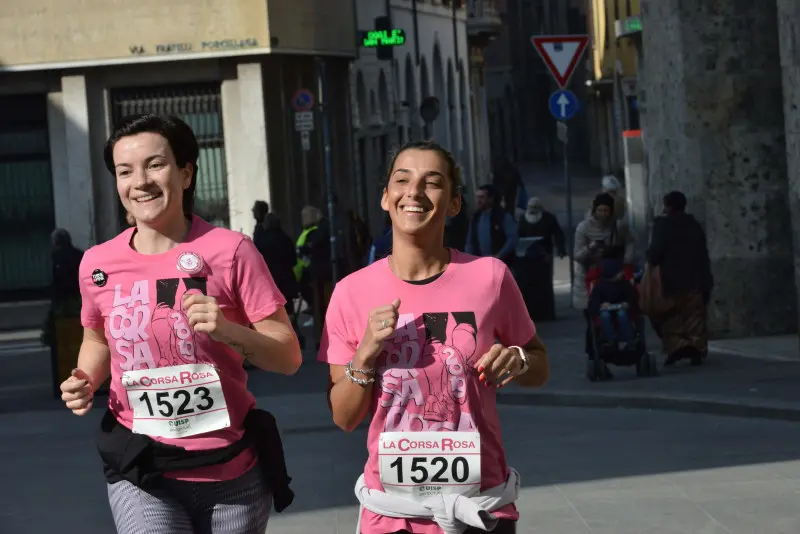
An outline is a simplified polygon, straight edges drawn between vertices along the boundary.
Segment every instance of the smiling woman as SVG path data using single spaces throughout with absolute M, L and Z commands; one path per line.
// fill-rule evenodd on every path
M 442 247 L 446 218 L 457 215 L 461 208 L 461 174 L 451 154 L 431 141 L 411 144 L 396 153 L 391 162 L 381 203 L 383 209 L 389 213 L 395 233 L 394 240 L 406 242 L 413 236 L 414 241 L 425 240 L 426 244 L 439 245 L 439 259 L 445 264 L 447 250 Z
M 197 164 L 199 149 L 193 132 L 187 124 L 176 118 L 164 118 L 153 115 L 143 115 L 125 120 L 112 134 L 104 148 L 104 160 L 107 168 L 117 179 L 117 188 L 121 203 L 131 217 L 136 221 L 148 222 L 148 226 L 155 224 L 166 234 L 180 233 L 180 238 L 186 230 L 187 221 L 192 218 L 197 177 Z M 179 228 L 164 228 L 164 224 L 171 222 Z
M 192 129 L 178 118 L 142 115 L 124 119 L 108 139 L 104 152 L 105 162 L 116 181 L 119 197 L 134 226 L 113 239 L 87 251 L 79 268 L 84 336 L 73 375 L 61 384 L 62 398 L 75 415 L 83 415 L 92 409 L 95 389 L 111 374 L 109 403 L 98 438 L 114 521 L 120 534 L 194 532 L 217 534 L 263 533 L 268 521 L 271 501 L 279 512 L 292 502 L 276 421 L 271 415 L 255 408 L 255 399 L 248 390 L 244 359 L 267 371 L 293 375 L 301 363 L 301 352 L 284 307 L 285 301 L 255 245 L 242 234 L 213 226 L 192 213 L 197 176 L 198 144 Z
M 490 531 L 500 534 L 513 534 L 518 516 L 514 503 L 519 485 L 518 474 L 507 465 L 496 407 L 496 389 L 514 381 L 523 386 L 537 386 L 548 380 L 549 368 L 546 350 L 539 340 L 516 283 L 505 264 L 492 257 L 477 258 L 443 246 L 446 219 L 459 214 L 461 177 L 452 155 L 435 142 L 415 142 L 400 149 L 390 164 L 381 204 L 392 220 L 392 254 L 343 279 L 334 289 L 325 322 L 319 358 L 330 367 L 329 402 L 335 424 L 350 432 L 373 410 L 367 442 L 369 455 L 364 472 L 356 482 L 356 494 L 362 506 L 360 534 L 465 532 L 471 534 Z

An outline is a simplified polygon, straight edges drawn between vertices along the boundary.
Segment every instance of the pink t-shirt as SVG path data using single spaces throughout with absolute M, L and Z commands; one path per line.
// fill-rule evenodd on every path
M 242 365 L 243 357 L 224 344 L 214 341 L 208 334 L 192 332 L 182 306 L 182 295 L 188 291 L 215 297 L 227 319 L 244 326 L 266 319 L 286 303 L 285 299 L 276 286 L 262 256 L 251 241 L 243 234 L 214 226 L 195 216 L 192 220 L 192 227 L 184 242 L 165 253 L 150 255 L 139 254 L 130 245 L 134 229 L 128 229 L 112 240 L 93 247 L 85 253 L 79 270 L 82 299 L 81 321 L 85 328 L 104 328 L 111 354 L 111 379 L 109 407 L 120 423 L 130 429 L 133 424 L 133 413 L 121 378 L 124 372 L 191 364 L 211 364 L 216 367 L 230 418 L 230 427 L 184 438 L 153 437 L 158 441 L 190 450 L 209 450 L 227 446 L 242 438 L 244 417 L 255 405 L 255 399 L 247 388 L 247 374 Z M 227 464 L 167 474 L 174 478 L 198 481 L 218 481 L 234 479 L 249 470 L 255 463 L 255 452 L 247 450 Z M 201 258 L 200 272 L 193 272 L 192 256 L 192 252 Z M 179 269 L 179 259 L 183 262 L 184 270 Z
M 379 473 L 378 445 L 381 432 L 418 431 L 479 431 L 481 443 L 481 490 L 497 486 L 506 480 L 508 472 L 496 406 L 496 387 L 485 387 L 479 380 L 475 364 L 497 340 L 505 346 L 524 345 L 534 337 L 535 331 L 516 282 L 505 264 L 493 258 L 478 258 L 452 250 L 451 263 L 439 278 L 422 285 L 402 281 L 393 274 L 386 258 L 347 277 L 336 285 L 328 308 L 319 359 L 330 364 L 344 365 L 351 360 L 364 334 L 369 313 L 373 308 L 390 304 L 397 298 L 401 299 L 398 328 L 394 339 L 387 342 L 377 361 L 377 373 L 367 445 L 369 456 L 365 469 L 366 485 L 372 489 L 384 490 Z M 407 520 L 385 517 L 363 510 L 361 529 L 364 534 L 381 534 L 405 529 L 414 533 L 439 534 L 440 528 L 430 520 Z M 519 516 L 513 504 L 494 512 L 497 516 L 515 520 Z

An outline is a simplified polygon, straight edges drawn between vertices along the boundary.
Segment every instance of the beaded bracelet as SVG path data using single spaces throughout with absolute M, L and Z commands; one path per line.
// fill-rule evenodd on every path
M 372 372 L 365 372 L 365 370 L 353 369 L 352 362 L 348 362 L 345 367 L 345 374 L 348 379 L 353 382 L 359 385 L 364 386 L 371 384 L 375 381 L 374 376 L 370 376 L 375 374 L 374 370 L 368 370 Z M 369 376 L 368 378 L 359 378 L 353 375 L 354 372 L 358 372 Z

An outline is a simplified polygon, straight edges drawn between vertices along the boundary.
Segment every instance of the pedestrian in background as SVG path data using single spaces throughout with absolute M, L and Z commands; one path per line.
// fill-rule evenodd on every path
M 624 221 L 627 211 L 627 200 L 625 191 L 616 176 L 610 174 L 603 176 L 601 183 L 601 194 L 607 194 L 613 199 L 614 203 L 613 207 L 615 220 L 620 221 Z M 587 212 L 586 217 L 591 217 L 594 208 L 590 207 L 589 211 Z
M 255 221 L 252 237 L 254 243 L 256 247 L 263 255 L 264 239 L 264 235 L 266 230 L 265 225 L 265 220 L 270 211 L 268 203 L 262 200 L 256 200 L 251 210 Z
M 55 346 L 56 341 L 56 321 L 59 315 L 79 317 L 80 306 L 79 268 L 84 252 L 73 245 L 71 236 L 67 230 L 58 227 L 51 235 L 52 280 L 51 289 L 51 299 L 41 338 L 43 344 L 49 346 Z
M 284 296 L 287 302 L 285 307 L 290 318 L 295 317 L 294 300 L 298 295 L 299 289 L 293 270 L 297 260 L 296 251 L 293 240 L 282 230 L 280 218 L 276 215 L 271 213 L 266 215 L 262 223 L 263 230 L 260 251 L 278 288 Z
M 517 225 L 512 215 L 500 206 L 500 194 L 496 187 L 491 184 L 481 185 L 476 193 L 476 210 L 471 219 L 466 241 L 466 253 L 478 256 L 492 256 L 499 259 L 507 264 L 512 264 L 515 256 L 517 241 Z
M 528 202 L 524 213 L 518 223 L 518 239 L 528 241 L 536 239 L 536 241 L 528 245 L 515 261 L 514 272 L 523 294 L 529 312 L 535 321 L 553 320 L 555 316 L 555 298 L 553 285 L 554 269 L 554 256 L 565 257 L 565 237 L 557 218 L 544 208 L 538 197 L 532 197 Z
M 304 259 L 306 267 L 303 281 L 307 284 L 308 300 L 314 319 L 314 325 L 318 342 L 322 332 L 322 325 L 332 290 L 333 280 L 332 257 L 330 239 L 330 225 L 328 220 L 318 208 L 311 206 L 306 206 L 303 210 L 303 226 L 314 229 L 306 234 L 305 242 L 298 249 L 298 256 Z
M 672 365 L 682 359 L 689 359 L 692 365 L 701 365 L 708 355 L 707 321 L 707 309 L 714 283 L 705 233 L 699 222 L 685 211 L 687 202 L 684 194 L 674 190 L 663 197 L 663 215 L 654 219 L 650 246 L 647 252 L 646 279 L 642 284 L 658 284 L 657 290 L 666 306 L 656 313 L 650 312 L 651 323 L 662 341 L 664 351 L 667 355 L 665 365 Z

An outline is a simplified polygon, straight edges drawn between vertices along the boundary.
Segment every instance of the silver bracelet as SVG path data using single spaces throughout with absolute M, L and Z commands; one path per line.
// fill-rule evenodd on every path
M 509 349 L 515 349 L 517 350 L 522 361 L 522 366 L 517 374 L 519 375 L 523 374 L 529 370 L 530 366 L 530 360 L 527 354 L 523 348 L 518 346 L 510 346 Z
M 353 372 L 355 371 L 362 372 L 359 370 L 354 370 L 352 366 L 352 362 L 348 362 L 345 367 L 345 374 L 348 379 L 352 382 L 362 386 L 368 385 L 374 382 L 376 380 L 372 375 L 367 378 L 361 378 L 354 376 Z
M 375 374 L 375 370 L 373 369 L 363 369 L 353 368 L 352 365 L 352 360 L 346 365 L 349 365 L 352 372 L 359 373 L 368 376 L 374 376 Z

